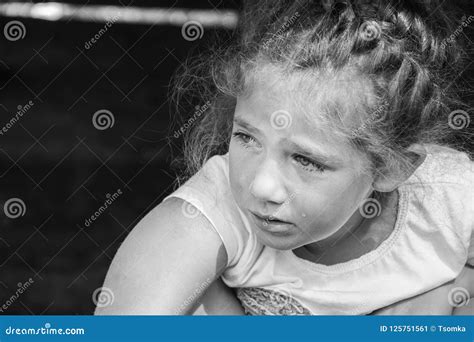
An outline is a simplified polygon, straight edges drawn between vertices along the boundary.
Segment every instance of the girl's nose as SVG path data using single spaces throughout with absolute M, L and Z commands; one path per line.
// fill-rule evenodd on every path
M 275 204 L 283 204 L 286 198 L 286 192 L 280 176 L 277 163 L 271 162 L 263 162 L 256 172 L 254 179 L 250 185 L 250 193 L 257 199 L 264 202 L 271 202 Z

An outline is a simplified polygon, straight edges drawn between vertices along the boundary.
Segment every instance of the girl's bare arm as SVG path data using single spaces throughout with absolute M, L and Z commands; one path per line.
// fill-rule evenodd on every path
M 222 273 L 227 262 L 227 256 L 221 239 L 204 216 L 190 217 L 183 214 L 183 199 L 171 198 L 157 206 L 140 221 L 121 245 L 107 273 L 104 285 L 113 293 L 113 302 L 109 306 L 97 307 L 95 315 L 180 315 L 192 313 L 203 295 L 209 287 Z
M 193 315 L 243 315 L 245 314 L 243 309 L 232 288 L 230 288 L 219 278 L 213 283 L 198 303 L 198 307 L 193 313 Z

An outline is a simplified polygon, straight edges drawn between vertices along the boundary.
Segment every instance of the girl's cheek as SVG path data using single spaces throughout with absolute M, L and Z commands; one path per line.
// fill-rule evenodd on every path
M 294 201 L 291 205 L 291 211 L 293 214 L 294 219 L 300 227 L 306 227 L 305 230 L 311 227 L 311 223 L 314 223 L 317 219 L 318 208 L 317 204 L 312 201 L 311 198 L 300 193 L 300 197 Z M 298 194 L 294 195 L 298 197 Z

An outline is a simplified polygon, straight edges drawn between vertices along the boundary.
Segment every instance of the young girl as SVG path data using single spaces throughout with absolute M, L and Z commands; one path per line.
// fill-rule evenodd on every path
M 455 306 L 471 314 L 473 306 L 467 303 L 474 290 L 460 275 L 466 263 L 474 264 L 474 248 L 471 241 L 474 224 L 472 140 L 469 114 L 457 99 L 453 84 L 463 67 L 458 41 L 449 38 L 460 23 L 451 23 L 443 7 L 433 1 L 262 1 L 247 8 L 242 17 L 240 41 L 216 58 L 205 60 L 211 70 L 190 80 L 212 104 L 186 132 L 185 159 L 191 177 L 144 218 L 121 246 L 104 283 L 114 294 L 114 303 L 98 313 L 190 314 L 203 302 L 206 312 L 228 314 L 374 314 L 440 287 L 457 279 L 456 286 L 436 293 L 435 302 L 414 301 L 408 310 L 394 313 L 450 313 Z M 212 78 L 213 83 L 208 89 L 195 82 Z

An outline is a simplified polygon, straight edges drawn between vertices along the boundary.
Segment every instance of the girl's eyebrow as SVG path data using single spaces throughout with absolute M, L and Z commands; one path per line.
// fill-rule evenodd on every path
M 260 130 L 257 128 L 253 126 L 248 123 L 243 119 L 239 117 L 235 117 L 233 121 L 234 123 L 239 125 L 251 132 L 260 133 Z
M 323 163 L 334 167 L 344 165 L 341 159 L 334 155 L 326 154 L 317 149 L 312 146 L 290 140 L 286 138 L 283 138 L 282 141 L 295 150 L 302 154 L 315 160 Z
M 306 155 L 306 156 L 323 163 L 328 164 L 328 166 L 339 166 L 343 164 L 342 160 L 334 155 L 328 155 L 309 145 L 307 145 L 301 142 L 300 143 L 290 140 L 286 138 L 281 139 L 284 143 L 300 153 Z M 261 133 L 259 129 L 253 126 L 240 117 L 235 117 L 233 122 L 251 132 Z

